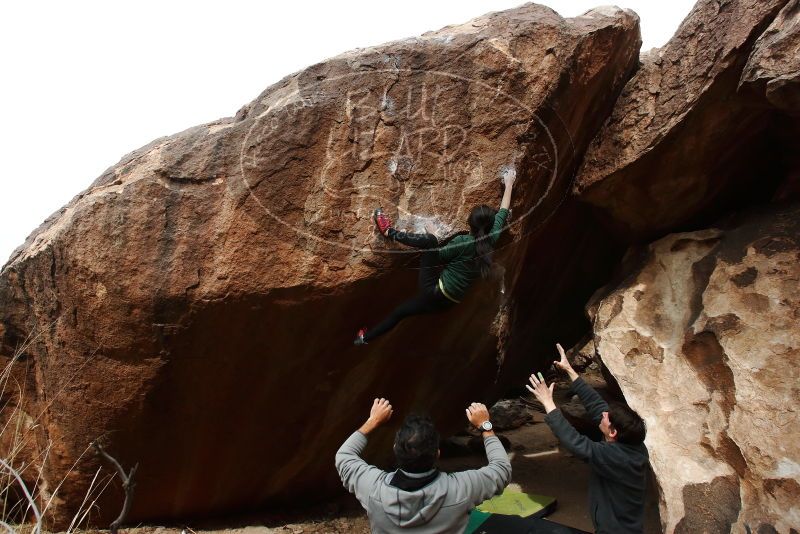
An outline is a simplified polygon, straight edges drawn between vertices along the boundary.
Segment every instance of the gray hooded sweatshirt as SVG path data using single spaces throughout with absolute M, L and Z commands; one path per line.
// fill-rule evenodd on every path
M 367 443 L 367 436 L 357 431 L 348 438 L 336 453 L 336 467 L 345 487 L 354 494 L 368 514 L 373 534 L 395 533 L 399 532 L 419 534 L 463 533 L 468 522 L 469 511 L 485 500 L 502 492 L 511 479 L 511 464 L 499 439 L 495 436 L 485 437 L 484 442 L 489 464 L 481 469 L 452 473 L 442 473 L 427 485 L 415 491 L 405 491 L 390 485 L 394 473 L 384 471 L 365 462 L 360 456 Z M 410 478 L 429 476 L 432 472 L 416 474 L 403 472 Z

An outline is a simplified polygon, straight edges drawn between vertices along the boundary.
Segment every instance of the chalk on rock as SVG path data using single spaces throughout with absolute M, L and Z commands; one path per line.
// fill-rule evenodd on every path
M 506 177 L 516 177 L 516 168 L 514 164 L 507 164 L 502 167 L 499 172 L 499 177 L 502 183 L 505 181 Z

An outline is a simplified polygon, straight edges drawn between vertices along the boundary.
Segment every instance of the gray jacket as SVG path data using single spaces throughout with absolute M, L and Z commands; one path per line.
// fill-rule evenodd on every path
M 365 462 L 360 456 L 367 443 L 367 436 L 357 431 L 348 438 L 336 453 L 336 467 L 345 487 L 353 493 L 368 513 L 373 534 L 394 533 L 398 532 L 420 534 L 463 533 L 468 522 L 469 511 L 485 500 L 502 492 L 511 479 L 511 464 L 499 438 L 492 436 L 483 439 L 489 464 L 481 469 L 452 473 L 442 473 L 426 486 L 415 491 L 405 491 L 390 485 L 394 472 L 386 472 Z M 426 476 L 431 472 L 419 474 L 405 473 L 409 477 Z

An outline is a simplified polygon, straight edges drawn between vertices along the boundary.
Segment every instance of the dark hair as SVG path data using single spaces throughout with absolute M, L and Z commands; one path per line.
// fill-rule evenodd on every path
M 620 403 L 611 403 L 608 413 L 609 421 L 617 432 L 616 440 L 621 443 L 635 445 L 643 443 L 646 436 L 646 426 L 645 422 L 638 413 L 628 406 Z
M 475 206 L 471 212 L 468 219 L 468 223 L 470 227 L 470 231 L 475 240 L 476 256 L 475 260 L 479 268 L 482 277 L 486 278 L 490 275 L 492 260 L 492 242 L 487 238 L 493 227 L 496 210 L 486 205 Z
M 395 438 L 394 451 L 399 467 L 404 471 L 414 473 L 421 473 L 432 469 L 438 456 L 439 444 L 439 435 L 431 419 L 426 416 L 412 415 L 406 417 Z

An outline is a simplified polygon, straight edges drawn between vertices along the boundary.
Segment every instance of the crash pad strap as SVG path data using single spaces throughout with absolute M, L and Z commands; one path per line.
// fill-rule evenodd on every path
M 541 518 L 531 517 L 522 517 L 514 515 L 491 514 L 472 509 L 465 534 L 590 534 L 590 533 Z

